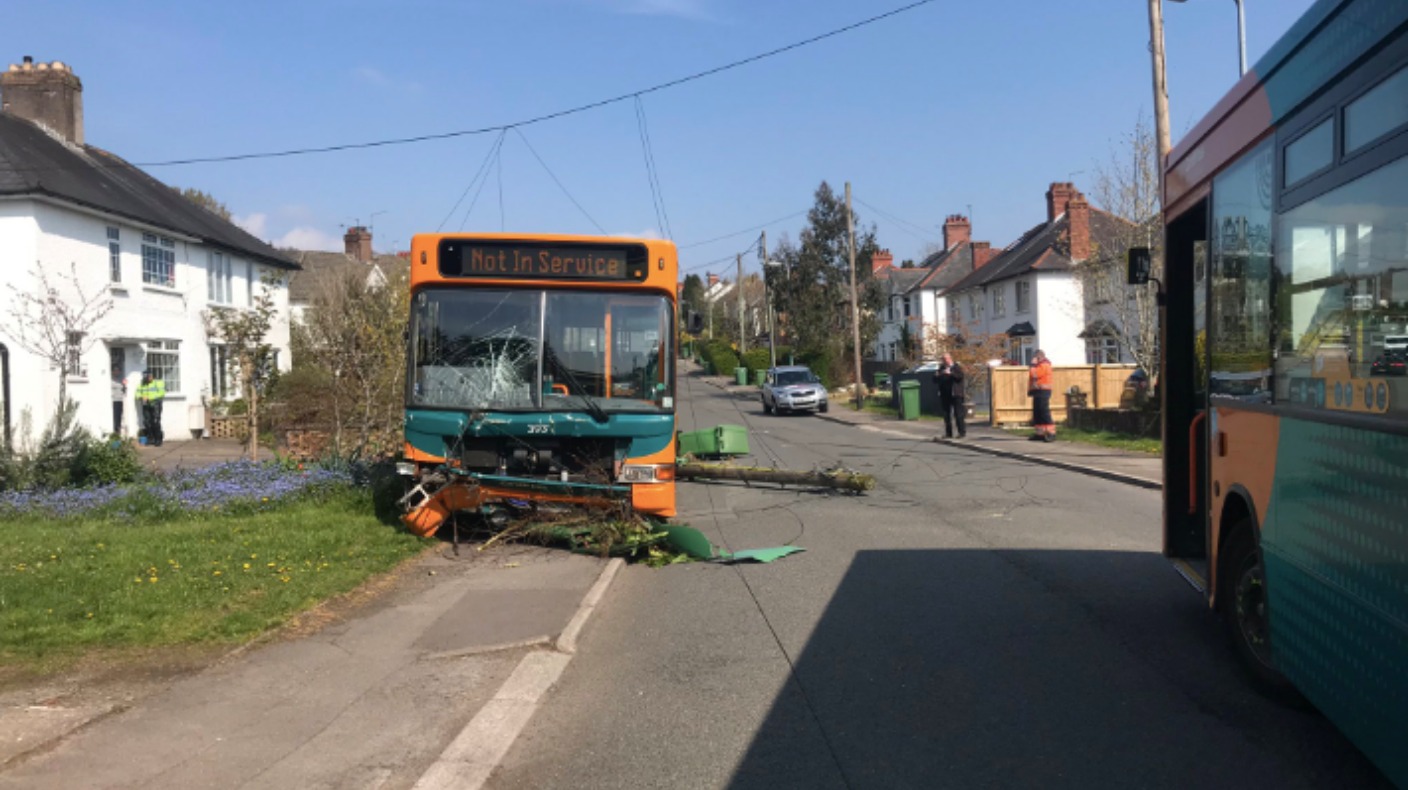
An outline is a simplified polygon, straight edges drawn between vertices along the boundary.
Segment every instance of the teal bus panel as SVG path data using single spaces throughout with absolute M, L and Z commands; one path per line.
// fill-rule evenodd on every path
M 1279 669 L 1396 783 L 1408 787 L 1408 604 L 1408 437 L 1281 417 L 1275 481 L 1261 536 L 1274 658 Z
M 617 439 L 630 441 L 626 457 L 641 457 L 665 450 L 674 434 L 674 414 L 609 414 L 606 422 L 598 422 L 588 414 L 569 412 L 483 412 L 473 417 L 467 412 L 410 409 L 406 411 L 405 430 L 406 441 L 419 451 L 442 457 L 447 454 L 447 442 L 461 436 L 480 438 L 515 437 L 524 439 L 553 437 Z

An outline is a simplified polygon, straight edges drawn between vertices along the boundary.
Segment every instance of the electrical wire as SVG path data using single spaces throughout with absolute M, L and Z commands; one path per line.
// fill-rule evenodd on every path
M 499 125 L 362 142 L 297 148 L 273 151 L 196 157 L 136 163 L 137 167 L 158 167 L 277 158 L 393 146 L 479 135 L 540 123 L 580 113 L 693 82 L 817 43 L 933 3 L 938 0 L 917 0 L 903 6 L 787 45 L 638 90 L 525 119 Z
M 464 200 L 481 176 L 487 173 L 487 169 L 492 161 L 500 140 L 496 140 L 490 146 L 483 161 L 475 174 L 471 179 L 450 211 L 437 227 L 436 232 L 440 232 L 458 210 Z
M 506 223 L 503 191 L 502 168 L 502 152 L 503 146 L 501 141 L 498 154 L 495 158 L 496 179 L 497 183 L 501 225 L 500 232 L 505 232 Z
M 777 224 L 806 214 L 811 209 L 806 209 L 771 221 L 760 225 L 706 240 L 678 246 L 677 249 L 682 250 L 702 246 L 753 232 L 760 231 Z
M 520 129 L 514 126 L 513 131 L 518 135 L 530 152 L 568 199 L 597 230 L 606 235 L 607 231 L 596 221 L 574 197 L 534 148 Z
M 759 246 L 760 238 L 748 247 L 736 253 L 711 261 L 695 265 L 681 269 L 681 273 L 689 273 L 703 268 L 712 266 L 735 259 L 739 256 L 747 254 Z
M 644 159 L 658 226 L 660 230 L 668 238 L 672 238 L 667 213 L 665 209 L 662 189 L 660 185 L 648 131 L 648 125 L 643 103 L 638 95 L 634 103 Z
M 462 231 L 472 213 L 483 190 L 488 180 L 488 167 L 492 165 L 492 161 L 486 163 L 486 167 L 483 178 L 481 179 L 469 206 L 466 211 L 458 229 Z M 500 134 L 490 155 L 497 160 L 498 153 L 506 136 L 506 132 Z
M 924 241 L 932 242 L 937 240 L 933 230 L 919 224 L 908 221 L 863 200 L 853 196 L 854 201 L 871 210 L 877 214 L 893 222 L 899 230 L 903 231 Z

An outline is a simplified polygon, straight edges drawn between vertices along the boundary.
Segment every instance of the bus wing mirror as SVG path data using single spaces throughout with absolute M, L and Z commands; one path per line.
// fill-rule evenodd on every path
M 1127 281 L 1129 285 L 1145 285 L 1151 280 L 1152 258 L 1150 249 L 1143 247 L 1129 248 L 1127 255 Z

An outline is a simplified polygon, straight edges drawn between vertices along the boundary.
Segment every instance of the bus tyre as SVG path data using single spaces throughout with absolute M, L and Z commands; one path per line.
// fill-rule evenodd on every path
M 1219 608 L 1239 661 L 1250 677 L 1255 688 L 1264 695 L 1283 703 L 1304 705 L 1304 700 L 1279 671 L 1275 668 L 1269 626 L 1266 587 L 1255 527 L 1250 519 L 1244 519 L 1232 526 L 1233 532 L 1222 552 L 1218 590 Z

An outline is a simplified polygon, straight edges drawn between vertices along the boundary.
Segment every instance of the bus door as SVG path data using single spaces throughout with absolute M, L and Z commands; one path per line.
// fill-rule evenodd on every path
M 1166 300 L 1162 336 L 1162 371 L 1158 381 L 1164 414 L 1164 552 L 1192 584 L 1206 590 L 1208 546 L 1207 445 L 1208 369 L 1207 319 L 1209 270 L 1208 227 L 1208 199 L 1204 199 L 1168 223 L 1166 230 Z

